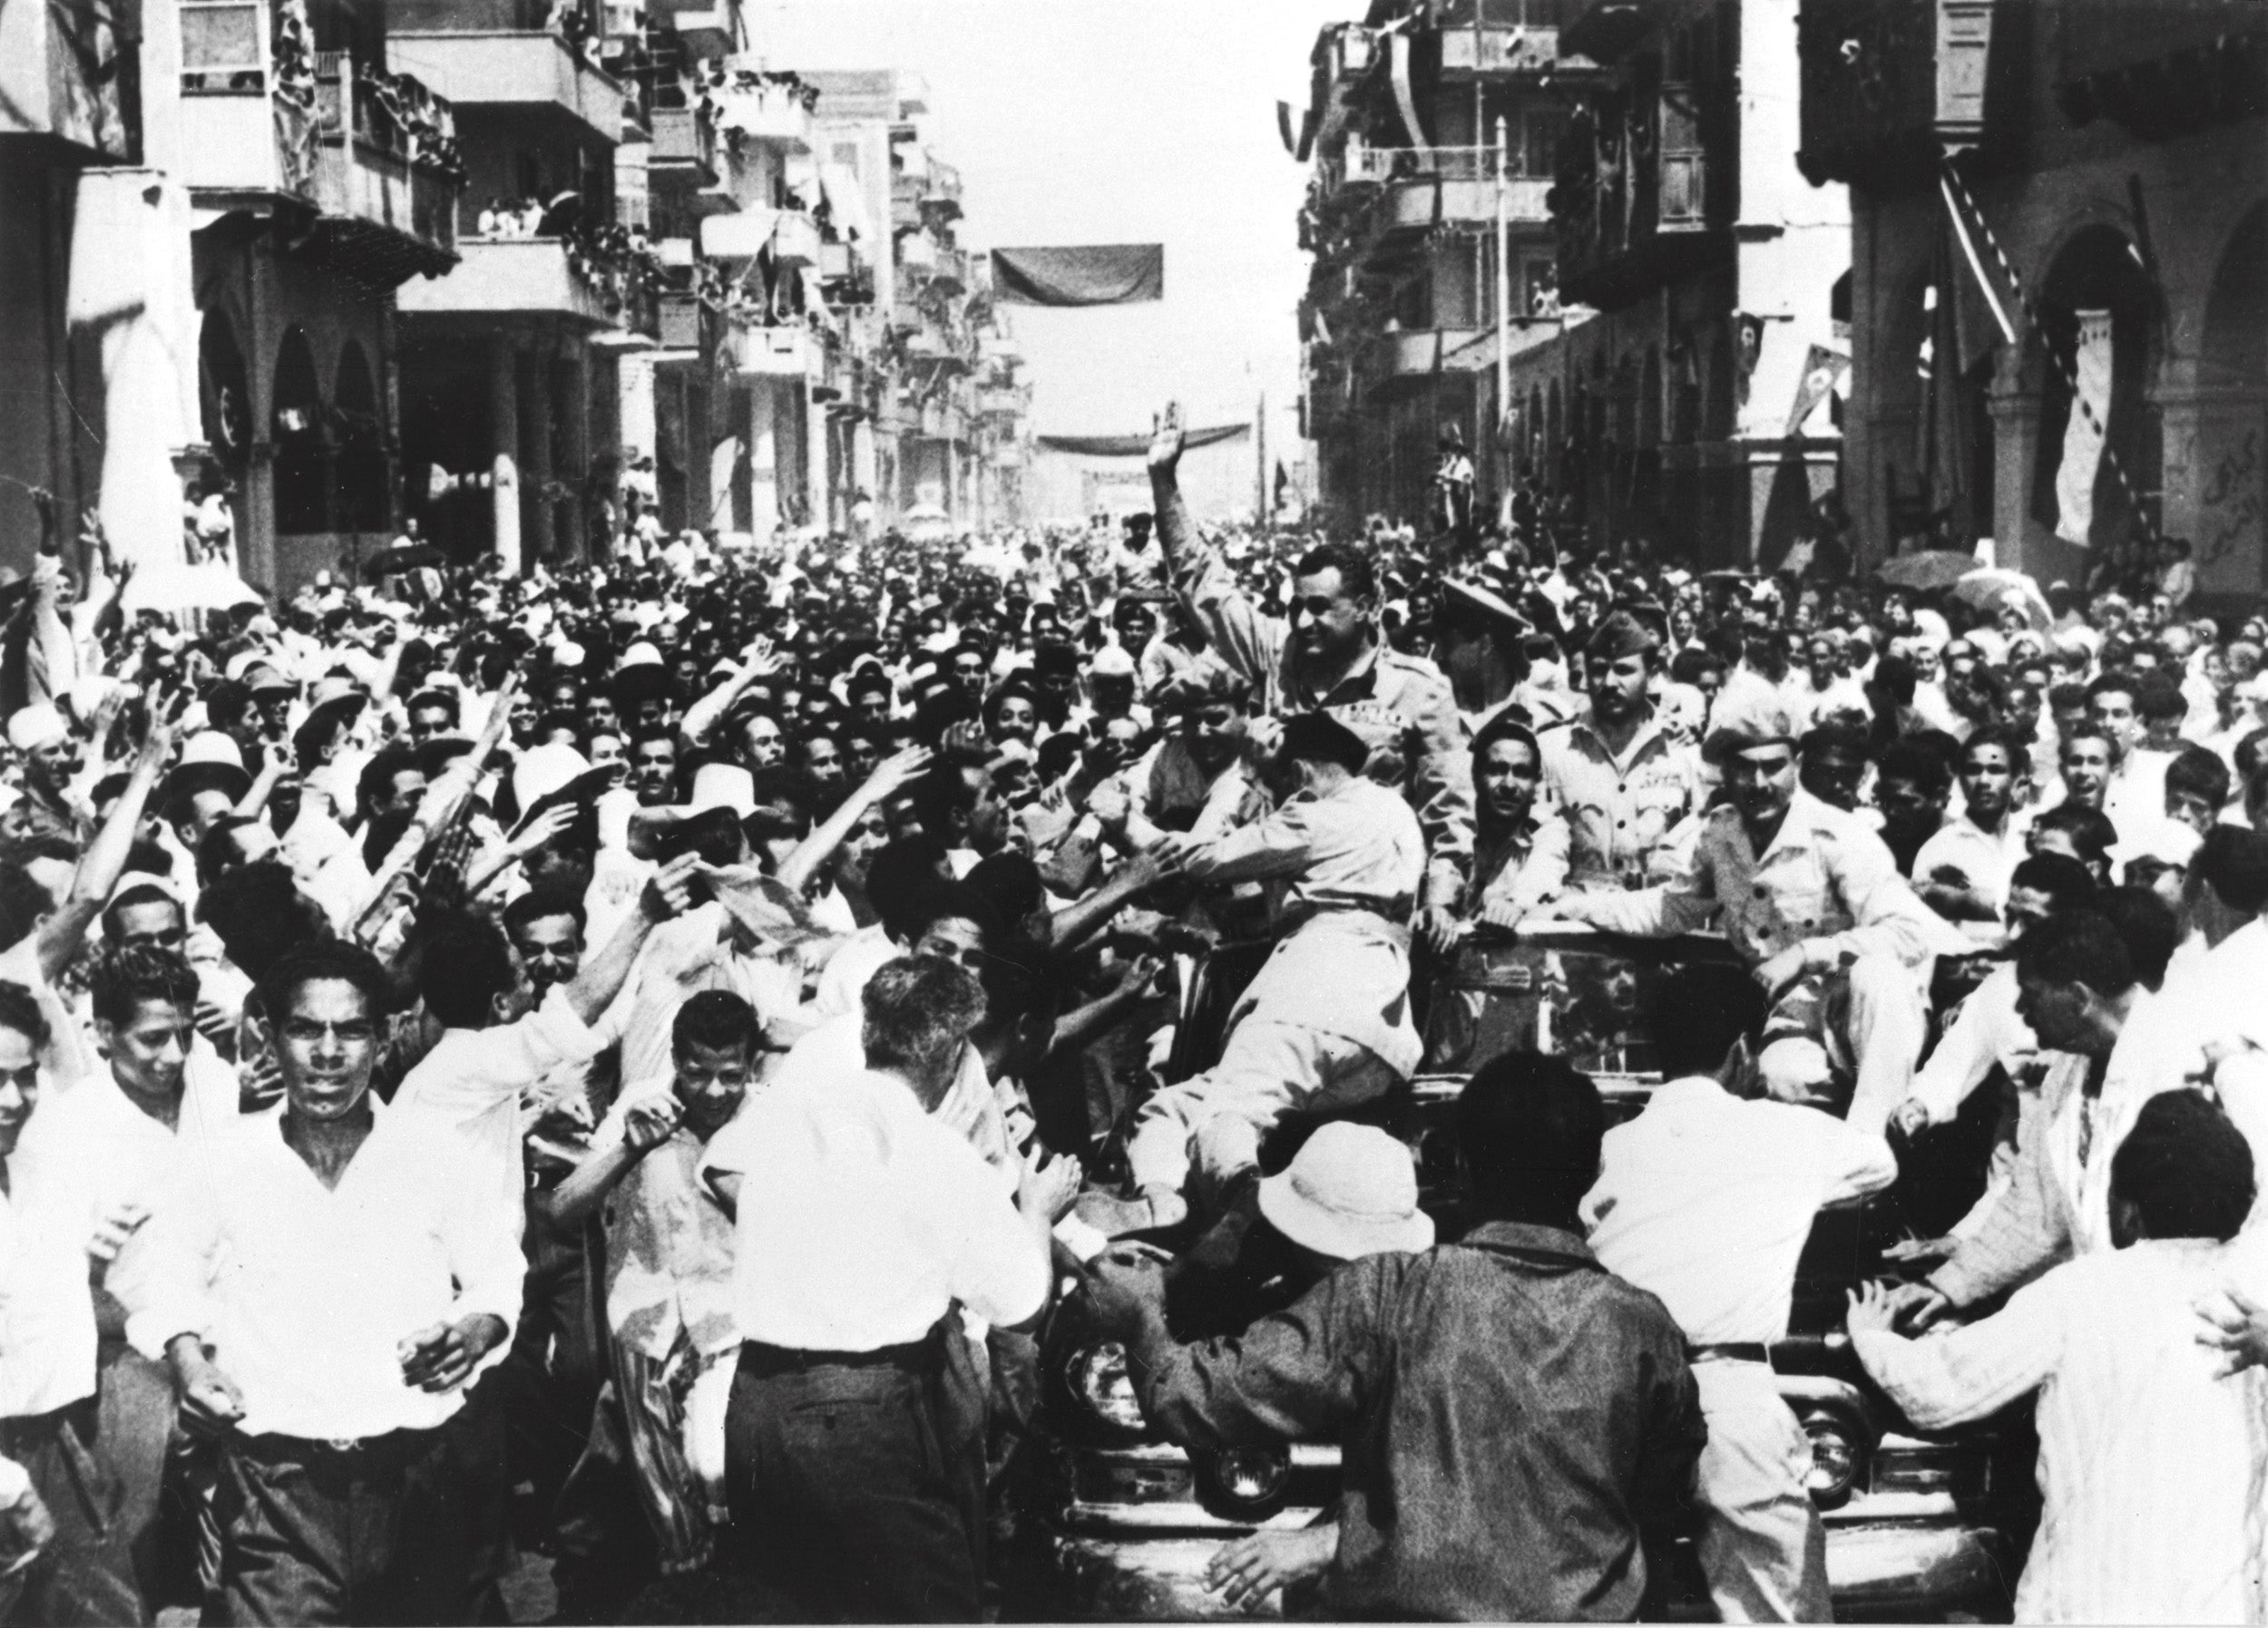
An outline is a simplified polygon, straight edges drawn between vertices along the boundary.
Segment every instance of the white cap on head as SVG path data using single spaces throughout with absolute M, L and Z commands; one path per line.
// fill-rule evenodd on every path
M 513 770 L 512 787 L 523 816 L 545 796 L 565 786 L 591 767 L 581 751 L 565 744 L 549 743 L 528 748 Z
M 1259 1183 L 1259 1210 L 1286 1238 L 1325 1254 L 1349 1260 L 1377 1253 L 1424 1251 L 1434 1243 L 1434 1222 L 1419 1208 L 1415 1168 L 1408 1147 L 1378 1127 L 1334 1120 L 1315 1130 L 1284 1172 Z
M 181 765 L 213 763 L 224 764 L 239 769 L 245 768 L 240 746 L 230 736 L 218 730 L 207 730 L 190 736 L 182 744 L 180 761 Z
M 1096 678 L 1133 678 L 1138 670 L 1133 658 L 1123 647 L 1113 643 L 1105 645 L 1096 652 L 1090 665 L 1090 672 Z
M 639 640 L 631 643 L 624 650 L 618 663 L 618 672 L 640 666 L 663 666 L 662 658 L 659 648 L 648 641 Z
M 10 744 L 19 752 L 29 753 L 69 736 L 69 728 L 60 711 L 50 703 L 40 702 L 20 708 L 9 717 L 7 729 Z
M 688 812 L 699 813 L 719 807 L 728 807 L 744 820 L 755 810 L 752 774 L 746 768 L 738 765 L 709 763 L 696 769 Z

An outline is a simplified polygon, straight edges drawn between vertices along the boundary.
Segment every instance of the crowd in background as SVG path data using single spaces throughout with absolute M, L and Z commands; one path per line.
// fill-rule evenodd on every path
M 662 530 L 633 481 L 610 559 L 331 577 L 246 610 L 127 615 L 107 550 L 67 561 L 52 526 L 0 638 L 8 754 L 0 849 L 0 1503 L 10 1517 L 12 1620 L 122 1623 L 182 1602 L 221 1622 L 494 1620 L 514 1549 L 547 1553 L 565 1618 L 698 1612 L 689 1579 L 741 1578 L 727 1616 L 973 1619 L 988 1609 L 987 1511 L 1025 1429 L 1042 1321 L 1067 1300 L 1125 1341 L 1148 1418 L 1175 1440 L 1343 1439 L 1346 1487 L 1325 1526 L 1227 1545 L 1212 1574 L 1232 1602 L 1309 1584 L 1330 1614 L 1630 1615 L 1642 1606 L 1655 1529 L 1693 1522 L 1710 1594 L 1728 1618 L 1820 1620 L 1831 1611 L 1804 1440 L 1765 1367 L 1813 1217 L 1972 1150 L 1962 1202 L 1851 1306 L 1857 1354 L 1916 1424 L 1950 1426 L 2037 1390 L 2046 1514 L 2023 1574 L 2020 1616 L 2261 1621 L 2263 1315 L 2246 1242 L 2268 1063 L 2268 616 L 2189 603 L 2186 579 L 2131 597 L 1984 570 L 1893 587 L 1823 546 L 1775 576 L 1593 552 L 1530 502 L 1504 529 L 1339 539 L 1195 522 L 1178 497 L 1172 415 L 1151 450 L 1152 512 L 1074 529 L 791 535 L 744 548 Z M 1717 946 L 1650 995 L 1661 1090 L 1619 1128 L 1569 1058 L 1510 1054 L 1479 1070 L 1458 1107 L 1468 1232 L 1436 1244 L 1406 1150 L 1366 1119 L 1421 1071 L 1428 991 L 1471 941 L 1549 923 Z M 1182 1341 L 1172 1284 L 1276 1250 L 1299 1291 L 1232 1341 Z M 1262 965 L 1207 1037 L 1189 1029 L 1191 982 L 1223 949 L 1259 945 Z M 1284 1169 L 1270 1140 L 1322 1123 Z

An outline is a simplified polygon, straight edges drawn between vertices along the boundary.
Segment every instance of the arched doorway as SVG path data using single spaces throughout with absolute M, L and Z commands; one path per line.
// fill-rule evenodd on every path
M 349 338 L 342 350 L 335 395 L 335 418 L 338 425 L 338 449 L 337 456 L 337 501 L 338 530 L 352 531 L 377 531 L 389 522 L 386 463 L 384 445 L 383 422 L 372 372 L 360 343 Z
M 2058 574 L 2121 575 L 2142 568 L 2137 550 L 2158 531 L 2162 436 L 2158 411 L 2148 396 L 2163 354 L 2158 295 L 2130 241 L 2115 229 L 2098 224 L 2080 230 L 2058 251 L 2042 281 L 2036 343 L 2048 352 L 2031 358 L 2040 370 L 2041 414 L 2031 496 L 2031 516 L 2052 533 L 2060 524 L 2085 525 L 2087 556 L 2082 560 L 2069 539 Z M 2109 383 L 2104 449 L 2090 487 L 2058 489 L 2075 405 L 2070 374 L 2084 366 L 2082 345 L 2091 358 L 2109 350 Z M 2069 499 L 2076 489 L 2085 500 L 2075 506 Z
M 281 536 L 327 531 L 330 528 L 327 468 L 328 447 L 324 431 L 324 409 L 312 351 L 305 331 L 296 326 L 286 332 L 279 350 L 272 395 L 271 437 L 273 447 L 275 531 Z

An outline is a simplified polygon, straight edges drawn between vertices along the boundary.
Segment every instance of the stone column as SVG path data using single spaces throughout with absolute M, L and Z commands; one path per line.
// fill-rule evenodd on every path
M 505 574 L 516 576 L 522 569 L 522 515 L 519 468 L 521 431 L 518 395 L 518 351 L 510 336 L 499 334 L 491 340 L 489 424 L 492 446 L 491 481 L 494 550 Z
M 2038 451 L 2041 405 L 2038 388 L 2020 377 L 2011 377 L 2013 358 L 2004 356 L 1999 376 L 1995 378 L 1989 404 L 1994 427 L 1995 469 L 1993 530 L 1996 564 L 2034 574 L 2044 584 L 2064 574 L 2055 555 L 2077 552 L 2064 545 L 2059 550 L 2047 530 L 2029 518 L 2030 496 Z
M 879 490 L 879 462 L 874 426 L 871 418 L 862 416 L 855 422 L 850 432 L 849 451 L 850 465 L 849 484 L 854 492 L 860 490 L 866 492 L 880 510 L 885 502 L 885 494 Z
M 751 535 L 759 547 L 769 544 L 781 521 L 778 457 L 777 401 L 775 384 L 769 377 L 757 377 L 748 388 L 748 445 L 750 491 L 749 521 Z
M 550 561 L 556 554 L 554 503 L 547 490 L 554 479 L 552 433 L 555 408 L 552 375 L 554 353 L 549 341 L 538 341 L 523 353 L 523 360 L 528 374 L 522 441 L 527 501 L 523 505 L 526 552 L 531 561 Z
M 2199 594 L 2256 595 L 2268 579 L 2268 392 L 2258 385 L 2185 386 L 2156 393 L 2163 434 L 2162 524 L 2165 536 L 2187 540 L 2192 546 Z
M 580 562 L 589 558 L 591 502 L 588 484 L 591 472 L 590 352 L 582 341 L 568 341 L 563 347 L 564 400 L 560 405 L 564 465 L 559 475 L 571 493 L 564 503 L 567 533 L 558 541 L 561 560 Z
M 807 385 L 804 394 L 805 434 L 808 516 L 810 523 L 825 531 L 833 526 L 833 489 L 831 447 L 832 424 L 827 406 Z

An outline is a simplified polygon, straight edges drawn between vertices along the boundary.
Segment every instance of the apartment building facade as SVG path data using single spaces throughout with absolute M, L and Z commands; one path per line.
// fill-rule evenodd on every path
M 1846 424 L 1845 485 L 1856 551 L 1872 559 L 1921 541 L 1960 548 L 1989 536 L 1999 563 L 2073 583 L 2150 555 L 2169 537 L 2189 544 L 2203 604 L 2245 606 L 2268 585 L 2268 14 L 2235 0 L 2156 0 L 2048 6 L 1973 0 L 1803 0 L 1802 162 L 1807 172 L 1852 190 L 1853 383 Z M 2097 420 L 2092 434 L 2072 404 L 2083 390 Z
M 1304 433 L 1315 442 L 1320 504 L 1338 524 L 1358 524 L 1372 513 L 1416 523 L 1428 509 L 1442 433 L 1452 430 L 1479 465 L 1486 502 L 1510 479 L 1498 434 L 1498 357 L 1526 354 L 1559 333 L 1556 249 L 1546 197 L 1570 87 L 1590 70 L 1560 54 L 1561 0 L 1377 0 L 1362 23 L 1333 25 L 1318 34 L 1301 145 L 1314 169 L 1299 223 L 1301 246 L 1314 257 L 1300 317 L 1304 354 Z
M 1811 527 L 1813 504 L 1836 487 L 1841 441 L 1837 386 L 1845 362 L 1851 216 L 1843 185 L 1809 180 L 1797 168 L 1797 37 L 1794 8 L 1768 0 L 1595 0 L 1570 7 L 1559 45 L 1598 65 L 1571 102 L 1549 196 L 1557 238 L 1563 334 L 1513 364 L 1510 422 L 1519 461 L 1594 544 L 1639 540 L 1666 556 L 1706 567 L 1774 566 Z

